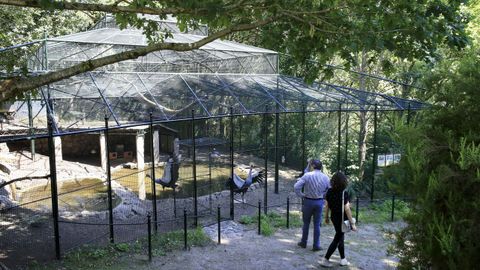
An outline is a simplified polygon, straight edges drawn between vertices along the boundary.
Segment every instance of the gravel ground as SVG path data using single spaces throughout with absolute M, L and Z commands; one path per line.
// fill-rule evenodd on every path
M 334 231 L 333 226 L 323 226 L 321 230 L 321 246 L 323 250 L 316 252 L 311 251 L 311 240 L 307 249 L 302 249 L 296 245 L 301 236 L 301 228 L 279 230 L 272 236 L 268 237 L 257 235 L 256 230 L 231 221 L 222 223 L 222 244 L 204 247 L 194 247 L 187 251 L 177 251 L 162 257 L 157 257 L 146 269 L 239 269 L 320 269 L 319 260 L 325 253 L 333 237 Z M 391 239 L 388 232 L 401 227 L 401 222 L 378 225 L 367 224 L 359 226 L 359 231 L 355 233 L 349 233 L 346 237 L 346 256 L 350 263 L 348 267 L 339 266 L 340 257 L 337 250 L 330 260 L 334 265 L 333 269 L 395 269 L 398 259 L 392 256 L 387 255 L 387 249 Z M 205 230 L 215 242 L 217 237 L 215 227 L 207 227 Z

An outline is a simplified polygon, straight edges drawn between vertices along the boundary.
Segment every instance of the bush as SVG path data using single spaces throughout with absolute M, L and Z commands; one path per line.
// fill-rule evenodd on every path
M 396 252 L 400 255 L 400 269 L 424 268 L 429 269 L 476 269 L 480 263 L 479 249 L 480 231 L 478 224 L 480 213 L 477 209 L 480 205 L 480 127 L 480 92 L 477 87 L 480 83 L 480 51 L 472 49 L 465 57 L 446 61 L 430 75 L 426 83 L 426 89 L 432 89 L 436 105 L 424 112 L 416 127 L 398 125 L 396 138 L 404 147 L 404 153 L 400 165 L 403 170 L 397 186 L 400 191 L 416 198 L 413 202 L 411 211 L 406 217 L 407 227 L 397 235 Z

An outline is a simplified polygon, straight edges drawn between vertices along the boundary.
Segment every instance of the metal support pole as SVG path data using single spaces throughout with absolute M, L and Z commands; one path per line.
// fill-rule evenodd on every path
M 279 151 L 278 152 L 279 143 L 279 124 L 280 120 L 279 119 L 278 107 L 277 105 L 277 110 L 275 114 L 275 152 L 274 150 L 275 158 L 275 187 L 274 191 L 276 195 L 277 194 L 279 193 L 279 162 L 278 157 Z
M 191 113 L 191 119 L 192 139 L 192 146 L 193 150 L 192 161 L 193 185 L 194 191 L 194 226 L 197 227 L 198 223 L 198 200 L 197 196 L 198 196 L 197 189 L 197 185 L 196 164 L 196 156 L 195 127 L 195 121 L 194 110 L 192 110 Z
M 304 170 L 306 166 L 306 143 L 305 145 L 306 137 L 306 107 L 304 104 L 303 108 L 302 117 L 302 160 L 302 169 L 301 175 L 305 174 L 304 173 Z M 302 208 L 304 204 L 304 202 L 303 198 L 301 201 L 302 203 Z M 302 187 L 302 192 L 304 191 L 304 187 Z
M 345 133 L 345 144 L 344 161 L 344 170 L 346 176 L 348 172 L 347 171 L 349 163 L 348 160 L 348 139 L 349 121 L 349 113 L 347 113 L 346 116 Z
M 232 182 L 234 178 L 234 156 L 233 135 L 234 131 L 233 114 L 233 109 L 234 108 L 230 107 L 230 149 L 231 173 L 230 175 Z M 234 200 L 233 185 L 231 185 L 230 188 L 230 217 L 233 221 L 234 219 Z
M 221 244 L 221 210 L 220 206 L 217 206 L 217 225 L 218 223 L 217 228 L 218 244 Z
M 303 175 L 303 171 L 306 166 L 306 147 L 305 143 L 306 139 L 306 108 L 304 104 L 302 114 L 302 139 L 301 143 L 302 151 L 302 166 L 301 170 Z
M 268 130 L 267 113 L 263 114 L 263 123 L 264 131 L 263 129 L 264 137 L 264 170 L 265 174 L 264 193 L 264 203 L 265 201 L 264 209 L 264 213 L 267 214 L 268 208 L 267 210 L 268 200 Z M 266 111 L 268 111 L 268 108 L 266 108 Z
M 239 150 L 243 149 L 242 148 L 242 116 L 240 116 L 236 119 L 238 119 L 239 131 Z
M 356 214 L 355 212 L 356 218 L 356 222 L 360 221 L 359 220 L 359 197 L 357 197 L 356 200 Z
M 53 221 L 54 231 L 55 251 L 56 259 L 61 260 L 60 247 L 59 225 L 58 222 L 59 218 L 58 209 L 58 201 L 57 184 L 56 165 L 55 150 L 53 134 L 53 124 L 50 116 L 48 119 L 48 135 L 49 133 L 48 141 L 49 155 L 50 177 L 51 193 Z
M 290 228 L 290 201 L 288 196 L 287 198 L 287 210 L 286 223 L 286 227 L 289 228 Z
M 106 167 L 107 171 L 108 193 L 108 198 L 109 220 L 109 237 L 110 243 L 114 243 L 114 236 L 113 215 L 113 205 L 112 194 L 111 175 L 111 171 L 110 169 L 111 167 L 109 155 L 109 134 L 108 117 L 105 117 L 105 137 L 106 153 L 107 157 L 106 161 L 107 165 Z
M 377 159 L 376 146 L 377 148 L 377 104 L 375 104 L 374 115 L 374 125 L 373 144 L 373 150 L 372 169 L 371 188 L 371 201 L 373 201 L 374 195 L 374 189 L 375 175 Z
M 209 190 L 209 211 L 211 215 L 212 213 L 212 192 L 213 194 L 212 187 L 212 159 L 211 154 L 212 156 L 212 151 L 211 148 L 208 154 L 208 168 Z M 208 132 L 207 135 L 208 137 Z
M 283 132 L 283 157 L 282 162 L 283 160 L 286 166 L 287 163 L 287 128 L 287 115 L 285 112 L 283 115 L 284 119 Z
M 395 194 L 393 194 L 392 197 L 392 204 L 391 215 L 391 219 L 392 223 L 394 221 L 395 203 Z
M 411 124 L 410 123 L 411 117 L 411 105 L 412 104 L 408 103 L 407 114 L 407 125 Z
M 148 256 L 150 263 L 152 260 L 152 246 L 151 223 L 151 215 L 149 214 L 147 215 L 148 237 Z
M 187 211 L 184 207 L 184 235 L 184 250 L 187 250 L 188 249 L 187 242 Z
M 285 112 L 283 115 L 283 157 L 282 162 L 283 160 L 284 165 L 287 165 L 287 115 Z
M 177 210 L 176 203 L 176 189 L 177 188 L 173 187 L 173 196 L 174 202 L 173 200 L 174 208 L 174 215 L 175 219 L 177 217 L 177 213 L 176 208 Z
M 28 94 L 27 99 L 28 114 L 29 122 L 29 135 L 32 136 L 34 135 L 33 115 L 33 113 L 31 99 L 31 94 Z M 35 139 L 33 139 L 30 141 L 31 147 L 31 158 L 34 162 L 35 160 Z
M 341 113 L 342 111 L 341 104 L 339 105 L 338 116 L 338 129 L 337 136 L 338 134 L 338 139 L 337 144 L 338 142 L 337 153 L 337 171 L 340 171 L 341 169 Z
M 258 206 L 258 233 L 260 236 L 261 232 L 261 202 L 259 199 Z
M 156 193 L 156 188 L 155 181 L 156 177 L 155 172 L 155 160 L 154 139 L 153 120 L 153 116 L 151 112 L 150 114 L 150 131 L 151 157 L 151 178 L 152 200 L 152 205 L 154 221 L 154 230 L 156 234 L 158 230 L 157 208 Z

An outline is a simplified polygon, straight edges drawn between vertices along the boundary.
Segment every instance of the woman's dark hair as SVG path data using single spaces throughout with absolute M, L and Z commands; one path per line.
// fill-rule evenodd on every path
M 331 181 L 331 186 L 333 191 L 342 191 L 347 187 L 348 183 L 347 176 L 346 178 L 345 174 L 339 171 L 332 176 Z

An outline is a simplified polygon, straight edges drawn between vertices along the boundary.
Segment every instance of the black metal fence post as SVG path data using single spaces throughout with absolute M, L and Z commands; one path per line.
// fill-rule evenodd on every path
M 261 201 L 259 201 L 258 204 L 258 233 L 260 236 L 261 232 Z
M 347 111 L 345 121 L 346 121 L 345 128 L 345 144 L 344 161 L 344 170 L 346 176 L 349 173 L 347 172 L 349 163 L 348 160 L 348 139 L 349 121 L 349 114 Z
M 274 151 L 275 157 L 275 162 L 274 189 L 275 194 L 279 194 L 279 159 L 278 161 L 279 151 L 279 124 L 280 120 L 279 117 L 279 113 L 278 111 L 279 109 L 277 105 L 277 109 L 275 115 L 275 147 Z M 269 205 L 268 204 L 265 200 L 265 205 Z
M 151 158 L 151 177 L 152 201 L 152 205 L 154 221 L 154 228 L 155 234 L 158 230 L 157 225 L 158 224 L 157 213 L 156 187 L 155 182 L 156 177 L 155 172 L 155 158 L 154 139 L 153 120 L 153 116 L 151 112 L 150 114 L 150 130 Z
M 187 250 L 188 249 L 187 242 L 187 238 L 188 234 L 187 229 L 187 211 L 188 210 L 184 209 L 184 238 L 184 250 Z
M 233 112 L 233 109 L 234 108 L 230 107 L 230 151 L 231 171 L 230 175 L 232 182 L 234 178 L 234 148 L 233 141 L 234 137 L 233 132 L 234 134 Z M 233 221 L 234 219 L 234 198 L 233 185 L 230 185 L 230 217 Z
M 148 256 L 150 263 L 152 260 L 152 240 L 151 219 L 151 215 L 149 214 L 147 215 L 148 237 Z
M 114 243 L 114 235 L 113 214 L 113 205 L 112 192 L 111 177 L 111 173 L 110 166 L 111 168 L 109 153 L 109 134 L 108 117 L 105 117 L 105 136 L 106 158 L 106 168 L 107 172 L 108 192 L 108 198 L 109 220 L 109 237 L 110 243 Z
M 53 223 L 54 231 L 55 253 L 56 259 L 61 260 L 60 243 L 59 228 L 58 199 L 57 184 L 56 165 L 56 161 L 54 140 L 53 133 L 53 121 L 50 116 L 48 119 L 48 136 L 49 134 L 48 140 L 49 156 L 50 176 L 51 194 Z
M 264 192 L 264 202 L 266 202 L 264 206 L 264 213 L 267 214 L 268 208 L 267 210 L 268 198 L 268 128 L 267 115 L 268 107 L 265 108 L 265 112 L 263 115 L 263 125 L 264 129 L 263 133 L 264 137 L 264 171 L 265 175 Z
M 221 210 L 220 206 L 217 206 L 217 230 L 218 244 L 221 244 Z
M 287 198 L 287 206 L 286 221 L 286 227 L 289 228 L 290 228 L 290 201 L 288 196 Z
M 192 139 L 192 146 L 193 150 L 192 151 L 192 165 L 194 196 L 194 226 L 197 227 L 198 225 L 198 196 L 197 185 L 196 164 L 196 156 L 195 127 L 195 119 L 194 110 L 192 110 L 191 113 L 191 119 Z
M 355 212 L 356 218 L 356 222 L 360 221 L 359 220 L 359 197 L 357 197 L 356 200 L 356 214 Z
M 372 202 L 374 198 L 374 192 L 375 176 L 377 160 L 377 152 L 376 154 L 377 148 L 377 104 L 375 104 L 374 115 L 374 125 L 373 144 L 373 150 L 372 167 L 371 186 L 371 191 L 370 198 Z
M 341 104 L 339 105 L 338 114 L 338 130 L 337 132 L 338 138 L 337 145 L 338 143 L 337 150 L 337 171 L 340 171 L 341 169 L 341 119 L 342 111 Z
M 394 221 L 395 203 L 395 194 L 393 194 L 392 197 L 392 202 L 391 215 L 391 219 L 392 223 Z

